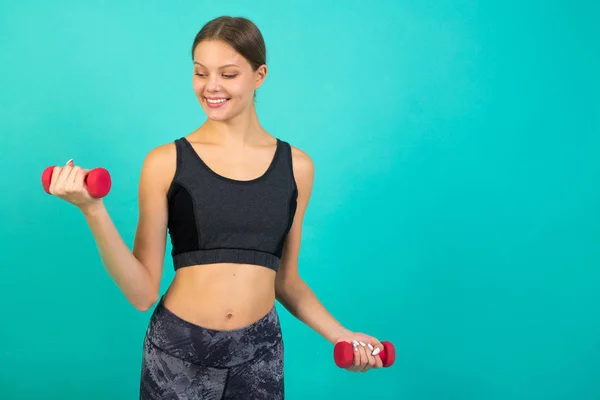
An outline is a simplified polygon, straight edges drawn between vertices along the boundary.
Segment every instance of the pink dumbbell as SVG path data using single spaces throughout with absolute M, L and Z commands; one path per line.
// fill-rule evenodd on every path
M 337 366 L 341 368 L 346 368 L 352 365 L 354 358 L 353 347 L 351 343 L 342 341 L 344 342 L 338 342 L 334 347 L 334 360 Z M 381 342 L 384 348 L 379 354 L 380 357 L 383 363 L 383 367 L 389 367 L 395 362 L 395 348 L 392 343 L 388 341 Z
M 101 168 L 93 168 L 86 176 L 84 180 L 90 195 L 95 198 L 101 198 L 105 196 L 109 193 L 111 186 L 111 178 L 108 170 Z M 43 171 L 42 178 L 42 184 L 45 191 L 50 195 L 50 187 L 53 171 L 56 166 L 50 166 Z

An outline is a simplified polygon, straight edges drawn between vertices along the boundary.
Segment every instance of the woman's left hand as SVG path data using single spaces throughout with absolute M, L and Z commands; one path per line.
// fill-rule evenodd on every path
M 354 355 L 353 364 L 345 369 L 352 372 L 367 372 L 370 368 L 383 368 L 383 362 L 378 354 L 383 350 L 383 346 L 379 340 L 371 336 L 358 332 L 353 332 L 337 339 L 336 343 L 344 341 L 349 342 L 353 347 L 353 353 Z

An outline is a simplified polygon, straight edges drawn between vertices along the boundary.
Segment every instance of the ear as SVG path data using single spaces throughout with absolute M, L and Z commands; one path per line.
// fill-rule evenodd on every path
M 257 70 L 254 74 L 255 74 L 255 89 L 257 89 L 263 84 L 267 74 L 268 70 L 267 66 L 263 64 Z

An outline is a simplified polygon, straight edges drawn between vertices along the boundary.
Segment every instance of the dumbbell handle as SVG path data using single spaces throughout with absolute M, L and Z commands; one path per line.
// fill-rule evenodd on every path
M 105 168 L 94 168 L 86 174 L 84 181 L 91 196 L 95 198 L 101 198 L 105 196 L 109 193 L 111 186 L 111 180 L 110 173 Z M 56 166 L 50 166 L 45 169 L 42 174 L 42 185 L 46 193 L 50 194 L 50 187 L 53 171 Z
M 351 343 L 343 341 L 337 343 L 334 347 L 334 360 L 337 366 L 341 368 L 346 368 L 352 365 L 354 358 L 353 347 Z M 395 349 L 392 343 L 388 341 L 384 341 L 382 344 L 384 348 L 378 355 L 379 355 L 383 363 L 383 367 L 389 367 L 395 362 Z

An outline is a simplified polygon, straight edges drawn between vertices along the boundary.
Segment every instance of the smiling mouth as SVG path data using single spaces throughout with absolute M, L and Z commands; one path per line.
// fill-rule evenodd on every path
M 225 105 L 231 99 L 227 98 L 222 98 L 210 99 L 206 97 L 205 98 L 206 101 L 208 106 L 212 108 L 219 108 Z

